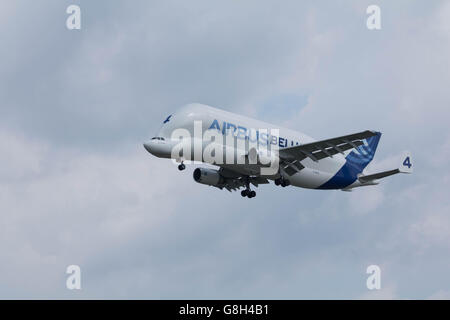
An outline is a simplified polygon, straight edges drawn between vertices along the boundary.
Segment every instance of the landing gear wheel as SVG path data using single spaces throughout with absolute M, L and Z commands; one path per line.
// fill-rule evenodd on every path
M 250 187 L 250 180 L 248 176 L 247 176 L 245 180 L 245 186 L 246 186 L 245 190 L 241 191 L 241 195 L 244 197 L 247 196 L 248 198 L 252 198 L 256 196 L 256 192 L 251 190 Z
M 185 169 L 186 168 L 184 164 L 182 162 L 178 167 L 179 170 L 181 171 Z
M 290 185 L 291 184 L 289 180 L 282 177 L 283 178 L 279 178 L 275 179 L 275 185 L 285 187 Z

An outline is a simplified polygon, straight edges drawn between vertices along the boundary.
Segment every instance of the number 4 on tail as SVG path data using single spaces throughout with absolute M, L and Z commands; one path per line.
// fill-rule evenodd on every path
M 409 153 L 405 153 L 403 157 L 402 156 L 403 161 L 401 164 L 400 168 L 399 166 L 399 171 L 405 173 L 412 173 L 413 169 L 412 157 L 410 153 L 408 152 Z
M 408 157 L 410 156 L 406 157 L 403 163 L 403 165 L 409 167 L 407 168 L 411 168 L 412 165 L 410 161 L 410 157 Z

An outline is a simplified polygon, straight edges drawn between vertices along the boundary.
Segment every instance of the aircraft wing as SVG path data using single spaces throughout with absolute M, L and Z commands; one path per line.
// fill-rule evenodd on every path
M 224 188 L 231 192 L 239 189 L 243 187 L 245 188 L 248 182 L 256 187 L 260 184 L 269 184 L 269 180 L 263 177 L 259 176 L 250 176 L 248 177 L 240 174 L 229 169 L 220 168 L 219 173 L 223 177 L 223 182 L 215 187 L 222 189 Z
M 363 145 L 362 140 L 375 136 L 377 132 L 369 130 L 361 132 L 324 140 L 317 141 L 301 145 L 285 148 L 279 150 L 280 164 L 286 173 L 292 175 L 304 168 L 304 166 L 299 162 L 307 158 L 307 157 L 316 162 L 324 158 L 331 157 L 338 153 L 344 154 L 344 151 Z
M 331 157 L 335 154 L 342 153 L 347 150 L 358 147 L 363 144 L 362 140 L 367 139 L 378 134 L 374 131 L 367 130 L 362 132 L 324 140 L 317 141 L 301 145 L 280 149 L 279 152 L 281 158 L 289 160 L 296 160 L 300 161 L 308 157 L 316 162 L 327 157 Z
M 246 188 L 246 184 L 245 181 L 242 176 L 242 178 L 238 178 L 230 179 L 231 178 L 226 179 L 224 183 L 219 187 L 220 189 L 224 188 L 231 192 L 239 189 L 242 187 Z M 269 182 L 266 178 L 260 177 L 250 177 L 248 181 L 256 187 L 260 184 L 269 184 Z

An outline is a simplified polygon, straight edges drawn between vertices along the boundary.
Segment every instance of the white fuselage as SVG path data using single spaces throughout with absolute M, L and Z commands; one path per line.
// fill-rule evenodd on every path
M 212 130 L 223 135 L 231 134 L 235 139 L 260 139 L 269 144 L 274 145 L 281 149 L 316 141 L 305 134 L 240 115 L 200 104 L 190 104 L 181 108 L 169 116 L 164 122 L 157 136 L 144 144 L 147 150 L 154 155 L 163 158 L 179 158 L 172 155 L 173 146 L 180 141 L 174 134 L 175 130 L 183 129 L 188 132 L 194 137 L 198 134 L 199 128 L 204 133 Z M 325 158 L 316 162 L 307 157 L 300 162 L 305 168 L 289 177 L 291 184 L 295 186 L 307 188 L 318 188 L 334 177 L 339 170 L 345 165 L 348 152 L 343 155 L 338 153 L 331 158 Z M 226 168 L 244 175 L 253 175 L 257 173 L 257 168 L 253 165 L 231 163 L 233 164 L 216 164 L 221 167 Z M 268 137 L 262 134 L 263 130 L 275 130 L 279 133 Z M 246 150 L 233 146 L 237 155 L 244 155 Z M 201 148 L 203 152 L 207 144 L 200 142 Z M 275 179 L 278 175 L 273 175 L 266 178 Z M 252 129 L 261 130 L 256 137 L 256 132 Z M 188 156 L 180 160 L 190 160 Z M 202 157 L 201 161 L 207 162 Z M 357 180 L 354 184 L 358 184 Z

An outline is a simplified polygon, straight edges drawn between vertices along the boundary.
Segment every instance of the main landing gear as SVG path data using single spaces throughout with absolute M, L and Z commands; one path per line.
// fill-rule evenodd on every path
M 245 190 L 241 191 L 241 196 L 244 197 L 252 198 L 256 196 L 256 192 L 249 189 L 243 189 Z
M 281 177 L 274 180 L 275 184 L 275 185 L 285 187 L 290 185 L 291 184 L 289 180 L 284 178 L 285 177 Z
M 178 170 L 182 171 L 185 170 L 186 167 L 182 161 L 181 163 L 178 167 Z
M 242 191 L 241 192 L 241 196 L 244 197 L 252 198 L 256 196 L 256 192 L 251 190 L 250 187 L 250 181 L 249 177 L 246 177 L 246 183 L 245 181 L 246 187 L 247 188 Z

